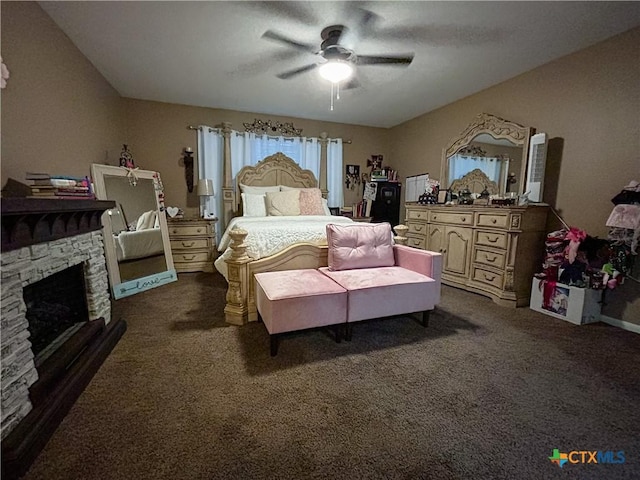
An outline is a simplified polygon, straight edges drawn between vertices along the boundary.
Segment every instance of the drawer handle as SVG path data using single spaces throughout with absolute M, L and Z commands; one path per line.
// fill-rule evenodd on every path
M 436 220 L 437 219 L 437 215 L 433 215 L 433 219 Z
M 466 222 L 466 217 L 461 217 L 462 222 Z
M 496 278 L 495 275 L 490 276 L 490 277 L 485 274 L 484 275 L 485 280 L 490 281 L 490 282 L 494 280 Z
M 492 217 L 491 221 L 493 224 L 497 223 L 497 219 L 493 218 Z
M 188 255 L 184 255 L 182 256 L 185 261 L 195 260 L 193 259 L 195 259 L 195 255 L 187 256 Z
M 202 228 L 197 228 L 197 232 L 200 233 L 202 232 Z
M 183 241 L 181 243 L 183 247 L 188 247 L 186 248 L 192 247 L 196 244 L 195 243 L 194 241 L 188 243 Z
M 497 259 L 499 257 L 495 256 L 493 258 L 489 258 L 486 254 L 485 257 L 486 261 L 491 262 L 489 263 L 494 263 Z
M 487 240 L 492 243 L 496 243 L 499 239 L 501 237 L 494 237 L 496 238 L 492 240 L 491 238 L 487 236 Z
M 178 230 L 174 229 L 173 228 L 172 233 L 177 234 L 178 232 Z
M 422 226 L 415 226 L 415 230 L 417 231 L 421 231 L 422 230 Z

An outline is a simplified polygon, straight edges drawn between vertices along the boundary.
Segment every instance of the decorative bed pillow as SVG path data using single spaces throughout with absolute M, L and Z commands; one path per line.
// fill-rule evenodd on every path
M 312 188 L 308 189 L 299 189 L 300 215 L 326 215 L 323 206 L 323 200 L 321 192 L 319 188 Z
M 328 206 L 328 202 L 326 198 L 322 198 L 323 214 L 328 216 L 332 215 L 330 208 Z
M 153 228 L 156 218 L 156 211 L 152 210 L 142 214 L 138 219 L 136 226 L 136 231 L 141 230 Z
M 353 269 L 394 266 L 395 262 L 392 242 L 391 227 L 389 223 L 372 224 L 364 223 L 356 223 L 352 225 L 329 224 L 326 226 L 328 249 L 328 269 L 335 271 Z
M 271 216 L 295 216 L 300 215 L 300 202 L 299 200 L 300 194 L 298 190 L 290 190 L 292 191 L 276 192 L 267 192 L 266 196 L 267 214 Z
M 243 212 L 243 216 L 258 217 L 262 217 L 267 216 L 267 213 L 265 201 L 265 194 L 256 194 L 242 193 L 241 196 L 242 200 Z
M 240 188 L 242 193 L 253 194 L 265 194 L 268 192 L 280 192 L 280 186 L 251 186 L 245 185 L 240 183 Z

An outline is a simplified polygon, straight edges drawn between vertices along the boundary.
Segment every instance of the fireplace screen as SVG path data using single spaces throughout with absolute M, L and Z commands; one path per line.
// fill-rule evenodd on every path
M 85 288 L 83 265 L 78 264 L 25 287 L 23 291 L 23 297 L 27 308 L 26 317 L 29 324 L 30 340 L 35 358 L 36 367 L 40 364 L 68 338 L 74 334 L 88 319 L 88 312 Z

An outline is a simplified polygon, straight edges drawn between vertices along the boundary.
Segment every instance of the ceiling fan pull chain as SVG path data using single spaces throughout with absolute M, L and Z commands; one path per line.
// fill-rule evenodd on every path
M 330 111 L 333 111 L 334 109 L 334 85 L 335 84 L 331 83 L 331 94 L 330 107 Z
M 339 100 L 340 98 L 340 84 L 338 81 L 336 84 L 336 100 Z

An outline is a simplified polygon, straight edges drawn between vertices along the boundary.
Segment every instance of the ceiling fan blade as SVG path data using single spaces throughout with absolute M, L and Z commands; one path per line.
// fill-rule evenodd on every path
M 304 2 L 278 1 L 262 1 L 252 2 L 242 2 L 244 6 L 248 6 L 261 9 L 265 12 L 280 18 L 287 17 L 290 19 L 304 24 L 311 25 L 318 23 L 318 20 L 310 7 Z
M 381 40 L 390 41 L 404 41 L 411 40 L 435 46 L 460 46 L 493 43 L 497 43 L 505 40 L 512 32 L 507 28 L 502 29 L 483 27 L 479 27 L 451 25 L 419 25 L 415 26 L 408 26 L 389 28 L 376 29 L 376 37 Z
M 318 67 L 318 65 L 314 63 L 315 64 L 311 64 L 291 70 L 278 74 L 277 77 L 281 79 L 288 79 L 299 74 L 312 70 Z
M 272 40 L 293 48 L 307 52 L 316 53 L 317 49 L 316 45 L 305 44 L 291 39 L 271 30 L 267 30 L 262 36 L 262 38 Z
M 407 65 L 411 63 L 414 57 L 414 54 L 405 54 L 407 55 L 387 56 L 376 56 L 358 55 L 356 63 L 359 65 L 375 65 L 390 64 Z
M 357 43 L 370 35 L 376 22 L 380 17 L 376 14 L 363 8 L 355 7 L 358 16 L 358 20 L 344 31 L 342 37 L 342 43 L 346 48 L 354 49 Z M 348 11 L 349 16 L 353 15 Z
M 357 77 L 353 76 L 352 78 L 348 80 L 345 84 L 339 87 L 343 90 L 348 90 L 360 87 L 362 85 L 361 84 Z

